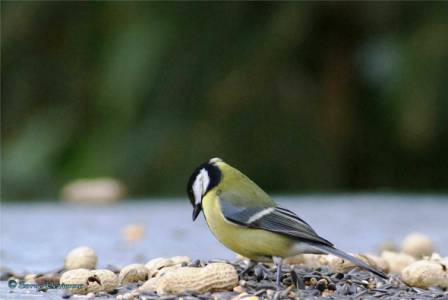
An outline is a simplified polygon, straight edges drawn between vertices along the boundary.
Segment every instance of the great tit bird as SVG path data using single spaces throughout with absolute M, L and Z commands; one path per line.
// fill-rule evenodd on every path
M 278 288 L 280 284 L 281 267 L 283 258 L 305 253 L 318 254 L 332 254 L 347 260 L 383 278 L 388 278 L 385 274 L 371 267 L 362 261 L 340 250 L 336 249 L 332 243 L 318 235 L 311 226 L 291 211 L 280 207 L 256 184 L 242 173 L 218 158 L 213 158 L 195 169 L 189 179 L 187 186 L 188 195 L 193 208 L 193 222 L 203 210 L 208 227 L 219 241 L 231 250 L 256 262 L 267 262 L 274 261 L 277 267 L 276 282 Z

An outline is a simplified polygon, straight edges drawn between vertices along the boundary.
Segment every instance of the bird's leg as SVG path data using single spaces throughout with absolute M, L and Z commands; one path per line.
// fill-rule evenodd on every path
M 239 274 L 240 278 L 242 276 L 252 269 L 252 268 L 258 263 L 252 260 L 249 260 L 247 267 L 242 270 Z
M 276 288 L 279 289 L 280 289 L 280 283 L 282 264 L 282 259 L 283 258 L 274 256 L 273 259 L 274 263 L 277 267 L 276 278 Z

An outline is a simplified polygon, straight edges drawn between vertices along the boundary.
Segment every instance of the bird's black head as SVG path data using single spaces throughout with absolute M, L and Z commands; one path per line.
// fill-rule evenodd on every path
M 202 209 L 202 200 L 206 193 L 217 185 L 218 185 L 221 179 L 221 172 L 219 168 L 215 163 L 223 161 L 217 158 L 213 158 L 207 162 L 202 164 L 194 170 L 188 181 L 187 186 L 187 190 L 188 196 L 193 207 L 193 222 L 197 217 Z

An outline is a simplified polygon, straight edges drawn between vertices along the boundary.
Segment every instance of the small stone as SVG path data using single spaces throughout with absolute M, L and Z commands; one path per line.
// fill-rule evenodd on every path
M 269 288 L 266 292 L 266 296 L 270 299 L 272 298 L 275 292 L 274 290 L 270 289 Z
M 25 274 L 24 281 L 27 283 L 34 283 L 36 280 L 37 275 L 35 274 L 27 274 L 26 276 Z
M 89 299 L 95 299 L 95 293 L 91 292 L 90 292 L 88 293 L 87 293 L 86 297 Z
M 345 273 L 357 267 L 357 265 L 347 260 L 337 256 L 332 255 L 328 255 L 326 259 L 329 266 L 333 272 L 338 272 Z M 388 266 L 387 262 L 383 259 L 374 255 L 368 254 L 351 254 L 356 258 L 357 258 L 365 263 L 375 269 L 380 269 L 387 272 Z
M 121 182 L 113 178 L 97 178 L 95 179 L 80 179 L 72 181 L 64 186 L 61 193 L 61 197 L 66 201 L 80 203 L 108 203 L 115 202 L 123 198 L 125 194 L 125 187 Z
M 87 294 L 87 287 L 86 283 L 88 278 L 89 278 L 90 271 L 86 269 L 74 269 L 63 273 L 60 279 L 60 284 L 62 285 L 63 284 L 72 286 L 72 287 L 65 290 L 65 291 L 68 295 L 79 294 Z M 71 285 L 79 285 L 79 287 L 75 287 Z
M 122 231 L 122 234 L 125 240 L 132 242 L 140 240 L 143 238 L 145 231 L 143 226 L 136 224 L 129 224 L 131 225 L 127 225 Z
M 90 271 L 89 276 L 87 283 L 89 292 L 91 291 L 96 293 L 105 292 L 109 293 L 115 290 L 118 285 L 118 276 L 114 273 L 112 271 L 103 269 L 104 270 L 96 270 Z
M 125 293 L 123 296 L 123 300 L 133 300 L 134 298 L 134 296 L 130 293 Z
M 200 267 L 201 265 L 201 264 L 200 260 L 196 259 L 195 260 L 191 262 L 188 266 L 191 267 Z
M 148 280 L 141 286 L 137 289 L 141 292 L 145 292 L 146 293 L 155 292 L 157 289 L 158 282 L 160 278 L 161 277 L 157 277 L 155 278 L 151 278 Z
M 154 277 L 155 277 L 160 270 L 166 267 L 172 266 L 177 264 L 170 259 L 161 257 L 162 258 L 156 258 L 149 261 L 145 264 L 145 266 L 148 270 L 148 274 L 149 278 Z
M 130 283 L 142 281 L 146 281 L 148 279 L 149 275 L 149 270 L 142 264 L 132 264 L 123 268 L 120 272 L 118 277 L 119 283 L 120 285 L 124 285 Z
M 421 260 L 411 264 L 404 269 L 401 273 L 402 278 L 404 282 L 411 286 L 421 288 L 438 287 L 446 289 L 448 288 L 448 270 L 446 265 L 442 263 L 434 261 L 425 260 Z
M 383 251 L 381 255 L 381 259 L 382 258 L 388 263 L 389 267 L 389 272 L 394 273 L 399 273 L 406 267 L 412 263 L 416 261 L 414 257 L 410 255 L 403 253 L 399 253 L 388 251 Z
M 316 287 L 317 289 L 322 292 L 326 289 L 328 284 L 326 279 L 321 279 L 317 282 Z
M 428 236 L 418 233 L 412 233 L 405 238 L 402 243 L 402 251 L 417 258 L 421 258 L 422 257 L 431 255 L 434 251 L 434 247 L 432 241 Z
M 86 269 L 95 269 L 97 262 L 97 256 L 94 250 L 88 247 L 82 246 L 83 247 L 78 247 L 70 251 L 66 256 L 64 266 L 66 270 L 79 269 L 81 268 Z
M 237 286 L 233 288 L 233 291 L 239 293 L 244 293 L 245 291 L 245 289 L 244 288 L 240 286 Z
M 265 273 L 266 273 L 264 269 L 261 265 L 256 265 L 258 266 L 255 266 L 254 270 L 254 274 L 257 280 L 260 281 L 265 278 Z
M 84 295 L 90 293 L 98 293 L 105 292 L 109 293 L 114 291 L 118 284 L 118 278 L 112 271 L 108 270 L 94 270 L 90 271 L 86 269 L 73 269 L 75 270 L 70 270 L 63 273 L 60 279 L 60 285 L 69 285 L 72 287 L 65 290 L 68 294 L 79 294 Z

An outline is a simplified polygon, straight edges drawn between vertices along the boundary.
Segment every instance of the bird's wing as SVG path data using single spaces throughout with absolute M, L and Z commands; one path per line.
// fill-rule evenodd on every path
M 219 195 L 221 209 L 224 216 L 227 220 L 242 226 L 253 228 L 262 229 L 282 234 L 300 239 L 304 239 L 310 242 L 333 246 L 333 244 L 319 236 L 317 234 L 305 221 L 300 218 L 293 212 L 289 210 L 275 206 L 263 207 L 244 207 L 235 205 L 235 200 L 227 198 L 232 196 L 232 194 L 223 194 Z

